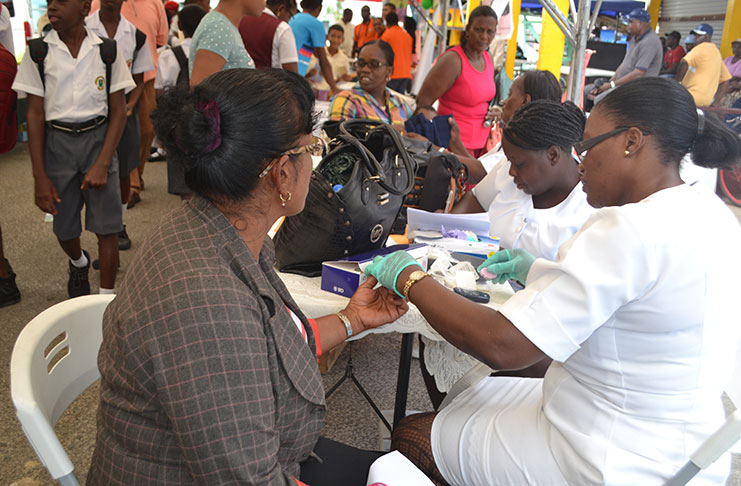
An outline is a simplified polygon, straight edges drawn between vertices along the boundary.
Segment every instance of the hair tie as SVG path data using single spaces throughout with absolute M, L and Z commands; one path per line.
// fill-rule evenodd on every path
M 696 133 L 695 140 L 696 140 L 703 134 L 705 122 L 705 117 L 704 113 L 701 109 L 697 108 L 696 110 L 698 115 L 697 131 Z
M 211 139 L 202 152 L 206 154 L 210 153 L 220 147 L 222 140 L 220 126 L 220 114 L 218 105 L 215 100 L 212 99 L 207 101 L 201 101 L 196 104 L 196 109 L 200 111 L 207 119 L 211 126 Z

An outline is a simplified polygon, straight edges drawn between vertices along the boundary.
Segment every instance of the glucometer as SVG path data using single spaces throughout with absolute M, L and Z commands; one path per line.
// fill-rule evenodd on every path
M 487 303 L 491 300 L 489 294 L 480 291 L 463 289 L 459 287 L 454 287 L 454 292 L 474 302 L 481 303 Z

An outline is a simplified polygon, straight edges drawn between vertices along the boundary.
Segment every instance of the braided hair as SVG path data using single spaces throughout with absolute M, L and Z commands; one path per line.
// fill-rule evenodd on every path
M 575 142 L 582 140 L 586 119 L 583 113 L 577 106 L 570 102 L 561 103 L 545 99 L 533 101 L 521 107 L 512 117 L 503 130 L 503 136 L 507 141 L 520 148 L 533 151 L 544 150 L 552 146 L 557 146 L 569 152 Z

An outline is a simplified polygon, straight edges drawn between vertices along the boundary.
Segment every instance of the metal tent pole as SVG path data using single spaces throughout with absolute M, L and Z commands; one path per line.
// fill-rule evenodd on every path
M 567 90 L 567 99 L 578 105 L 582 95 L 582 79 L 585 69 L 585 65 L 584 61 L 587 41 L 589 36 L 590 8 L 591 0 L 580 0 L 579 5 L 579 9 L 576 16 L 576 25 L 574 30 L 575 43 L 573 44 L 574 50 L 571 60 Z

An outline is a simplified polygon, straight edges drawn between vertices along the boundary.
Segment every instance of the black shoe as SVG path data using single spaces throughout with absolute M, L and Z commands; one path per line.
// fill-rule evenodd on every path
M 90 294 L 90 286 L 88 278 L 88 274 L 91 264 L 90 257 L 87 251 L 82 250 L 83 254 L 88 258 L 88 264 L 82 268 L 75 267 L 70 260 L 69 265 L 68 296 L 72 298 Z
M 151 154 L 148 158 L 148 162 L 157 162 L 166 160 L 166 155 L 158 151 L 156 152 Z
M 123 225 L 123 230 L 118 233 L 118 242 L 119 250 L 124 251 L 130 249 L 132 245 L 129 237 L 126 230 L 126 225 Z
M 21 299 L 21 295 L 15 283 L 15 279 L 16 275 L 13 271 L 7 259 L 4 261 L 9 277 L 7 278 L 0 278 L 0 308 L 18 303 Z
M 138 192 L 131 192 L 128 203 L 127 204 L 127 209 L 132 209 L 137 203 L 141 202 L 141 198 Z

